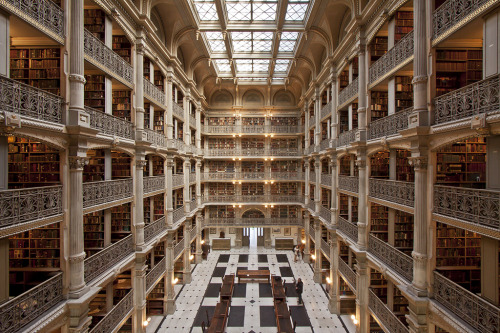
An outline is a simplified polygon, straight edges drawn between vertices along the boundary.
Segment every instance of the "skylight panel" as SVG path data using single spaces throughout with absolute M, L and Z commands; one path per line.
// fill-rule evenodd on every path
M 252 11 L 250 2 L 226 2 L 226 7 L 228 18 L 228 20 L 233 21 L 251 20 L 251 13 Z
M 286 21 L 303 21 L 309 5 L 309 0 L 289 0 L 289 1 L 285 18 Z
M 233 44 L 233 50 L 236 52 L 271 52 L 273 36 L 274 36 L 273 32 L 231 32 L 231 37 Z
M 265 3 L 253 3 L 253 20 L 260 21 L 274 21 L 276 18 L 276 13 L 277 3 L 263 2 Z
M 295 48 L 297 41 L 298 37 L 298 33 L 296 32 L 283 32 L 280 39 L 280 44 L 278 50 L 280 52 L 293 52 Z
M 236 70 L 240 73 L 267 73 L 269 70 L 269 63 L 270 63 L 269 59 L 237 59 L 236 62 Z
M 220 32 L 206 32 L 205 35 L 208 42 L 210 48 L 212 52 L 222 52 L 226 51 L 225 45 L 222 33 Z
M 226 0 L 226 9 L 229 21 L 273 21 L 276 19 L 277 5 L 277 0 L 258 0 L 260 1 L 250 0 L 243 1 L 237 0 Z
M 269 70 L 269 60 L 257 59 L 259 60 L 253 60 L 253 71 L 256 72 L 268 72 Z
M 212 0 L 194 0 L 194 4 L 200 20 L 203 21 L 214 21 L 218 20 L 218 16 L 215 4 L 216 3 Z
M 252 66 L 252 60 L 242 59 L 237 59 L 236 62 L 236 68 L 238 72 L 252 72 L 253 67 Z
M 277 59 L 275 65 L 274 73 L 286 73 L 288 69 L 290 62 L 290 60 L 288 59 Z
M 224 73 L 229 73 L 231 72 L 231 68 L 229 60 L 225 59 L 216 59 L 215 62 L 215 64 L 219 72 Z

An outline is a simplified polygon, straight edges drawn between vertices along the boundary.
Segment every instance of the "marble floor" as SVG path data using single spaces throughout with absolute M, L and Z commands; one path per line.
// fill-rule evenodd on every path
M 323 332 L 355 332 L 355 327 L 348 315 L 337 316 L 329 312 L 327 296 L 322 286 L 313 282 L 313 273 L 310 265 L 300 261 L 294 264 L 292 251 L 279 251 L 252 246 L 228 251 L 212 251 L 206 260 L 194 267 L 191 284 L 176 287 L 178 292 L 176 302 L 176 310 L 173 315 L 165 316 L 153 316 L 147 328 L 147 333 L 166 332 L 202 332 L 201 325 L 202 320 L 206 322 L 207 312 L 212 311 L 218 301 L 218 286 L 222 281 L 222 277 L 215 276 L 236 273 L 237 268 L 249 269 L 270 268 L 271 274 L 283 276 L 287 284 L 300 277 L 304 283 L 304 291 L 303 295 L 304 307 L 297 306 L 297 297 L 287 297 L 287 303 L 291 309 L 292 319 L 297 321 L 296 333 Z M 273 299 L 262 292 L 265 288 L 264 284 L 254 283 L 247 283 L 239 288 L 239 297 L 234 296 L 230 306 L 234 308 L 233 319 L 230 312 L 225 332 L 229 333 L 238 332 L 258 332 L 267 333 L 276 332 L 276 327 L 273 323 L 274 311 L 272 311 Z

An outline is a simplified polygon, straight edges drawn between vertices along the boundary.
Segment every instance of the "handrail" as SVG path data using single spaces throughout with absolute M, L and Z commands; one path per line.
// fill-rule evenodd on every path
M 411 107 L 391 115 L 376 120 L 372 122 L 370 122 L 368 132 L 368 138 L 369 140 L 387 136 L 395 135 L 399 133 L 399 132 L 408 128 L 408 119 L 409 115 L 413 112 L 413 107 Z
M 156 176 L 152 176 L 144 177 L 143 180 L 143 190 L 144 194 L 145 194 L 161 190 L 165 190 L 165 175 L 160 175 Z
M 399 319 L 378 297 L 372 290 L 369 290 L 369 294 L 368 305 L 371 311 L 382 324 L 387 331 L 393 333 L 408 333 L 409 330 Z
M 130 314 L 133 309 L 133 289 L 131 289 L 119 302 L 118 304 L 114 306 L 110 312 L 102 319 L 98 323 L 89 333 L 106 333 L 113 332 L 116 327 Z
M 166 269 L 166 257 L 164 257 L 147 273 L 146 278 L 146 290 L 147 294 L 150 292 L 155 285 L 153 284 L 165 273 Z
M 115 136 L 127 139 L 134 140 L 135 138 L 135 134 L 134 127 L 133 123 L 126 120 L 122 118 L 114 116 L 92 108 L 85 105 L 85 111 L 89 114 L 90 118 L 90 127 L 110 136 Z
M 400 275 L 410 282 L 413 280 L 413 258 L 398 250 L 392 246 L 376 237 L 370 233 L 368 242 L 369 252 L 371 253 Z
M 111 202 L 122 199 L 131 198 L 133 195 L 133 181 L 132 177 L 127 179 L 110 180 L 84 183 L 83 186 L 83 208 L 87 208 Z
M 372 197 L 396 203 L 406 206 L 410 207 L 414 207 L 415 193 L 415 184 L 411 182 L 400 181 L 383 179 L 369 178 L 369 195 Z
M 349 267 L 347 263 L 345 263 L 343 259 L 339 258 L 338 263 L 339 261 L 338 269 L 345 279 L 349 285 L 353 292 L 356 292 L 357 285 L 356 284 L 356 274 L 351 267 Z
M 164 216 L 151 223 L 146 225 L 144 228 L 144 242 L 146 243 L 153 239 L 154 237 L 159 235 L 166 230 L 167 230 L 166 219 L 165 221 L 165 216 Z
M 358 229 L 357 225 L 353 223 L 348 221 L 344 218 L 339 216 L 338 219 L 338 226 L 339 230 L 352 240 L 357 243 L 358 241 Z
M 163 91 L 162 91 L 155 85 L 149 80 L 143 77 L 144 94 L 148 99 L 160 106 L 165 106 L 165 95 Z

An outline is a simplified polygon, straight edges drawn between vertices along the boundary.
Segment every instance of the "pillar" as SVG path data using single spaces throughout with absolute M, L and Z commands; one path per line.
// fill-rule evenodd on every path
M 332 226 L 336 226 L 337 225 L 338 217 L 338 194 L 337 183 L 338 179 L 337 164 L 337 158 L 336 154 L 332 154 L 330 157 L 330 164 L 332 180 L 331 189 L 331 222 Z
M 134 310 L 132 324 L 133 322 L 134 332 L 145 332 L 145 327 L 144 329 L 143 323 L 146 319 L 146 274 L 147 270 L 146 259 L 146 253 L 137 253 L 135 260 L 135 266 L 132 272 L 133 284 Z
M 196 185 L 196 194 L 197 206 L 200 207 L 201 207 L 202 202 L 201 185 L 201 169 L 202 163 L 200 159 L 199 159 L 197 160 L 196 161 L 195 167 Z
M 172 179 L 173 175 L 173 170 L 174 164 L 172 155 L 168 155 L 166 161 L 166 168 L 165 172 L 166 180 L 166 216 L 167 224 L 170 228 L 173 224 L 173 189 L 172 191 L 173 183 Z
M 310 167 L 309 158 L 305 158 L 304 162 L 305 164 L 305 180 L 304 184 L 305 188 L 305 206 L 306 204 L 306 207 L 310 200 Z
M 309 231 L 310 225 L 310 214 L 308 210 L 305 210 L 304 215 L 304 221 L 305 241 L 305 245 L 304 250 L 303 261 L 306 263 L 310 263 L 310 235 Z
M 183 140 L 186 145 L 190 146 L 191 144 L 191 136 L 190 132 L 191 130 L 189 124 L 190 120 L 191 102 L 190 93 L 189 88 L 183 101 L 184 111 L 183 135 L 184 134 Z
M 196 237 L 195 242 L 196 242 L 195 263 L 197 264 L 201 263 L 203 259 L 202 258 L 202 248 L 201 244 L 202 238 L 203 218 L 202 220 L 201 212 L 197 212 L 195 216 L 196 230 Z
M 267 250 L 268 249 L 272 248 L 271 229 L 272 228 L 263 228 L 264 238 L 264 246 Z
M 192 278 L 191 273 L 191 264 L 190 255 L 191 257 L 190 248 L 190 243 L 191 238 L 190 235 L 191 228 L 187 225 L 190 224 L 187 219 L 185 223 L 184 221 L 183 229 L 184 237 L 184 248 L 183 259 L 184 263 L 183 278 L 183 284 L 187 284 L 191 283 Z
M 367 249 L 368 241 L 368 237 L 367 228 L 368 224 L 367 217 L 367 181 L 366 158 L 366 153 L 365 149 L 359 149 L 357 157 L 356 164 L 358 167 L 359 177 L 358 200 L 358 246 L 360 250 L 364 251 Z
M 173 122 L 173 70 L 172 66 L 167 66 L 166 85 L 166 92 L 165 96 L 166 100 L 166 135 L 168 140 L 174 139 Z
M 329 243 L 330 247 L 330 251 L 329 255 L 330 259 L 330 277 L 331 283 L 329 291 L 329 302 L 328 306 L 330 313 L 340 315 L 340 298 L 338 270 L 339 262 L 339 243 L 337 237 L 338 237 L 335 229 L 329 231 L 330 235 L 331 235 Z
M 310 146 L 309 131 L 311 124 L 309 124 L 309 116 L 308 105 L 308 101 L 304 101 L 304 111 L 303 111 L 305 114 L 304 120 L 305 118 L 305 125 L 304 123 L 305 128 L 304 130 L 306 134 L 305 135 L 304 142 L 305 140 L 305 146 L 303 146 L 307 149 Z
M 135 106 L 136 104 L 135 113 L 135 123 L 137 135 L 136 138 L 142 141 L 142 133 L 144 129 L 144 76 L 143 72 L 144 62 L 144 42 L 142 36 L 144 32 L 141 27 L 138 32 L 139 37 L 136 41 L 135 48 L 135 55 L 136 59 L 135 64 L 135 69 L 136 79 L 134 92 L 135 94 Z M 152 74 L 154 75 L 154 71 Z
M 144 168 L 147 162 L 144 158 L 144 154 L 142 150 L 136 149 L 136 164 L 134 181 L 135 181 L 135 215 L 134 221 L 135 237 L 135 243 L 136 247 L 140 247 L 144 245 L 144 229 L 145 225 L 144 220 L 144 209 L 143 176 Z M 151 214 L 151 223 L 153 218 Z
M 364 333 L 369 332 L 370 325 L 369 323 L 370 319 L 370 315 L 368 309 L 368 303 L 370 280 L 370 274 L 368 266 L 368 261 L 366 256 L 366 252 L 362 252 L 357 254 L 356 258 L 358 263 L 355 265 L 356 277 L 357 292 L 356 305 L 356 319 L 358 320 L 358 324 L 356 328 L 356 332 L 360 333 Z
M 315 209 L 316 213 L 320 213 L 321 199 L 321 167 L 320 156 L 318 155 L 316 156 L 315 157 L 315 161 L 314 165 L 315 169 L 315 186 L 314 191 L 315 189 L 315 196 L 314 194 L 315 200 Z
M 175 231 L 173 231 L 168 233 L 166 243 L 165 245 L 166 267 L 165 281 L 164 279 L 165 291 L 164 314 L 166 315 L 175 313 L 176 308 L 175 299 L 174 282 L 173 284 L 174 278 L 174 235 Z
M 313 270 L 314 274 L 313 278 L 315 283 L 321 283 L 322 281 L 322 266 L 321 255 L 322 257 L 321 248 L 321 222 L 320 224 L 319 218 L 314 218 L 315 242 L 315 256 L 316 258 L 314 262 L 314 266 Z
M 364 37 L 360 37 L 363 41 L 358 46 L 358 86 L 358 124 L 358 129 L 363 131 L 366 130 L 367 122 L 366 123 L 367 93 L 367 86 L 366 81 L 367 71 L 366 50 L 366 46 L 364 43 Z M 364 135 L 360 140 L 364 141 Z
M 322 102 L 319 87 L 316 87 L 315 92 L 315 102 L 314 106 L 315 114 L 315 145 L 319 145 L 321 141 L 321 103 Z
M 202 130 L 201 119 L 201 106 L 199 106 L 198 108 L 197 106 L 195 118 L 196 120 L 196 134 L 195 132 L 196 147 L 199 149 L 201 149 L 201 134 Z
M 184 162 L 183 167 L 183 171 L 184 185 L 183 189 L 184 203 L 184 211 L 187 213 L 191 212 L 190 211 L 190 204 L 191 200 L 190 195 L 191 195 L 190 188 L 190 183 L 189 179 L 190 175 L 190 170 L 191 164 L 188 158 Z

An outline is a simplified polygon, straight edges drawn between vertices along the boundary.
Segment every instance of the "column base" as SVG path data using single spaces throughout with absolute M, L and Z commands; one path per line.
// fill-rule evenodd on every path
M 303 258 L 302 258 L 304 262 L 305 263 L 309 264 L 311 262 L 310 255 L 311 254 L 305 254 L 304 252 Z
M 235 248 L 237 249 L 241 249 L 242 247 L 242 240 L 235 240 Z
M 316 283 L 317 283 L 321 284 L 322 282 L 322 276 L 321 271 L 319 271 L 315 270 L 314 273 L 313 281 Z
M 173 314 L 176 310 L 176 308 L 175 299 L 169 299 L 164 302 L 164 314 L 166 315 Z
M 145 304 L 141 306 L 142 307 L 136 309 L 132 320 L 135 330 L 132 331 L 137 332 L 144 332 L 146 331 L 144 325 L 143 327 L 143 323 L 146 319 L 146 304 Z
M 183 272 L 183 284 L 190 284 L 192 280 L 192 275 L 190 271 L 188 272 Z
M 336 297 L 331 297 L 329 300 L 328 308 L 330 312 L 330 313 L 340 315 L 340 301 L 337 300 Z
M 198 264 L 202 263 L 203 260 L 202 253 L 196 253 L 195 255 L 195 259 L 194 259 L 196 264 Z
M 273 248 L 272 247 L 272 240 L 265 240 L 264 244 L 264 248 L 269 249 Z

